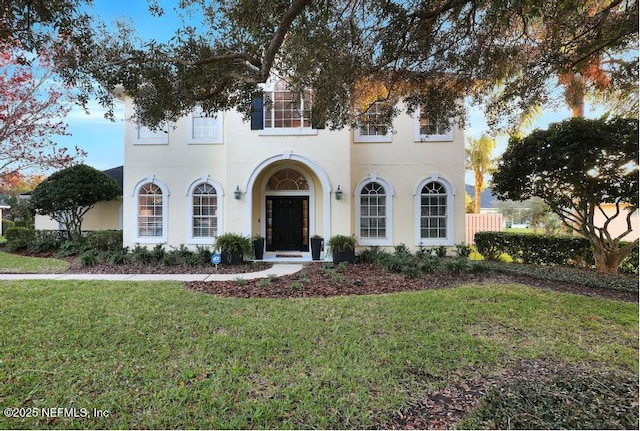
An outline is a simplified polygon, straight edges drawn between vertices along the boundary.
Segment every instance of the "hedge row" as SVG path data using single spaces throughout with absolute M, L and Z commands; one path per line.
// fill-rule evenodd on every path
M 594 260 L 589 241 L 582 237 L 555 236 L 536 234 L 528 234 L 505 232 L 479 232 L 474 235 L 477 251 L 486 259 L 495 261 L 499 260 L 502 254 L 508 254 L 516 262 L 528 264 L 547 265 L 559 265 L 585 267 L 594 265 Z M 620 266 L 620 272 L 638 274 L 638 251 L 636 248 Z

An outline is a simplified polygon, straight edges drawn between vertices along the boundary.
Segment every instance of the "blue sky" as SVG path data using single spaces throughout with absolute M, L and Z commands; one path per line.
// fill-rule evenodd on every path
M 77 146 L 85 150 L 88 154 L 84 162 L 98 169 L 104 170 L 123 164 L 123 150 L 124 128 L 122 104 L 118 102 L 116 109 L 116 122 L 104 119 L 104 110 L 96 102 L 90 105 L 90 114 L 86 115 L 82 109 L 75 107 L 66 118 L 70 135 L 54 138 L 59 145 L 70 148 Z M 93 13 L 109 24 L 119 19 L 131 20 L 141 36 L 146 39 L 167 40 L 181 23 L 169 5 L 176 4 L 178 0 L 158 1 L 165 9 L 165 15 L 159 18 L 149 15 L 147 0 L 95 0 L 91 9 Z M 473 108 L 470 113 L 470 123 L 465 132 L 466 136 L 480 137 L 488 129 L 482 113 Z M 534 127 L 545 128 L 552 122 L 563 120 L 571 115 L 568 107 L 556 112 L 545 112 L 536 122 Z M 507 137 L 499 137 L 495 155 L 501 154 L 506 147 Z M 586 114 L 590 117 L 601 115 L 601 110 L 593 114 L 587 105 Z M 467 184 L 473 184 L 473 176 L 468 173 L 466 177 Z

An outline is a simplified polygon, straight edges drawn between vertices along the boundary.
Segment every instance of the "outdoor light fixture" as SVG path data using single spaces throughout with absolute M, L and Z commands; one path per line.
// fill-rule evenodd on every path
M 241 198 L 241 190 L 240 190 L 238 185 L 237 184 L 236 189 L 234 192 L 234 198 L 238 200 Z
M 342 191 L 340 187 L 340 185 L 338 185 L 337 189 L 335 191 L 335 196 L 336 200 L 341 200 L 343 192 Z

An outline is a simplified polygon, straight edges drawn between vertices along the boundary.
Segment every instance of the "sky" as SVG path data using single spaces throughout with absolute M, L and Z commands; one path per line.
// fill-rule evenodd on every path
M 124 119 L 122 102 L 117 101 L 115 114 L 116 122 L 104 118 L 104 109 L 96 103 L 91 103 L 89 116 L 80 108 L 75 106 L 66 118 L 70 136 L 53 137 L 60 146 L 69 148 L 80 147 L 88 153 L 83 162 L 98 169 L 103 170 L 123 165 Z M 160 0 L 158 3 L 165 8 L 165 15 L 159 18 L 152 16 L 148 11 L 147 0 L 94 0 L 94 5 L 88 9 L 93 15 L 101 17 L 104 22 L 111 25 L 116 19 L 132 21 L 141 38 L 164 41 L 171 37 L 181 23 L 170 5 L 176 4 L 178 0 Z M 469 124 L 465 131 L 465 136 L 479 137 L 488 130 L 483 114 L 476 108 L 471 108 L 469 115 Z M 550 124 L 570 117 L 571 113 L 567 107 L 555 112 L 547 111 L 535 121 L 533 128 L 546 128 Z M 497 137 L 497 145 L 493 156 L 498 156 L 506 149 L 508 137 Z M 601 110 L 592 110 L 587 104 L 586 113 L 587 117 L 596 117 L 602 114 Z M 467 173 L 465 179 L 467 184 L 473 184 L 473 174 Z

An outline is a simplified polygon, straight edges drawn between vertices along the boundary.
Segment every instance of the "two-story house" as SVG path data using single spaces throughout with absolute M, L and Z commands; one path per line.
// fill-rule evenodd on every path
M 153 131 L 126 120 L 124 141 L 123 228 L 125 246 L 165 244 L 172 246 L 212 245 L 218 235 L 229 232 L 265 236 L 267 257 L 294 251 L 304 256 L 309 253 L 310 237 L 317 234 L 327 239 L 334 234 L 354 234 L 360 246 L 390 246 L 403 243 L 409 246 L 451 246 L 464 241 L 464 139 L 462 130 L 449 124 L 429 124 L 418 112 L 414 115 L 402 114 L 394 120 L 393 129 L 376 123 L 376 106 L 369 110 L 370 120 L 357 129 L 330 130 L 317 127 L 311 115 L 311 94 L 296 99 L 280 81 L 265 85 L 262 99 L 255 100 L 251 121 L 243 121 L 241 114 L 233 110 L 210 115 L 197 111 L 160 131 Z M 132 100 L 125 97 L 125 118 L 131 118 L 135 112 Z

